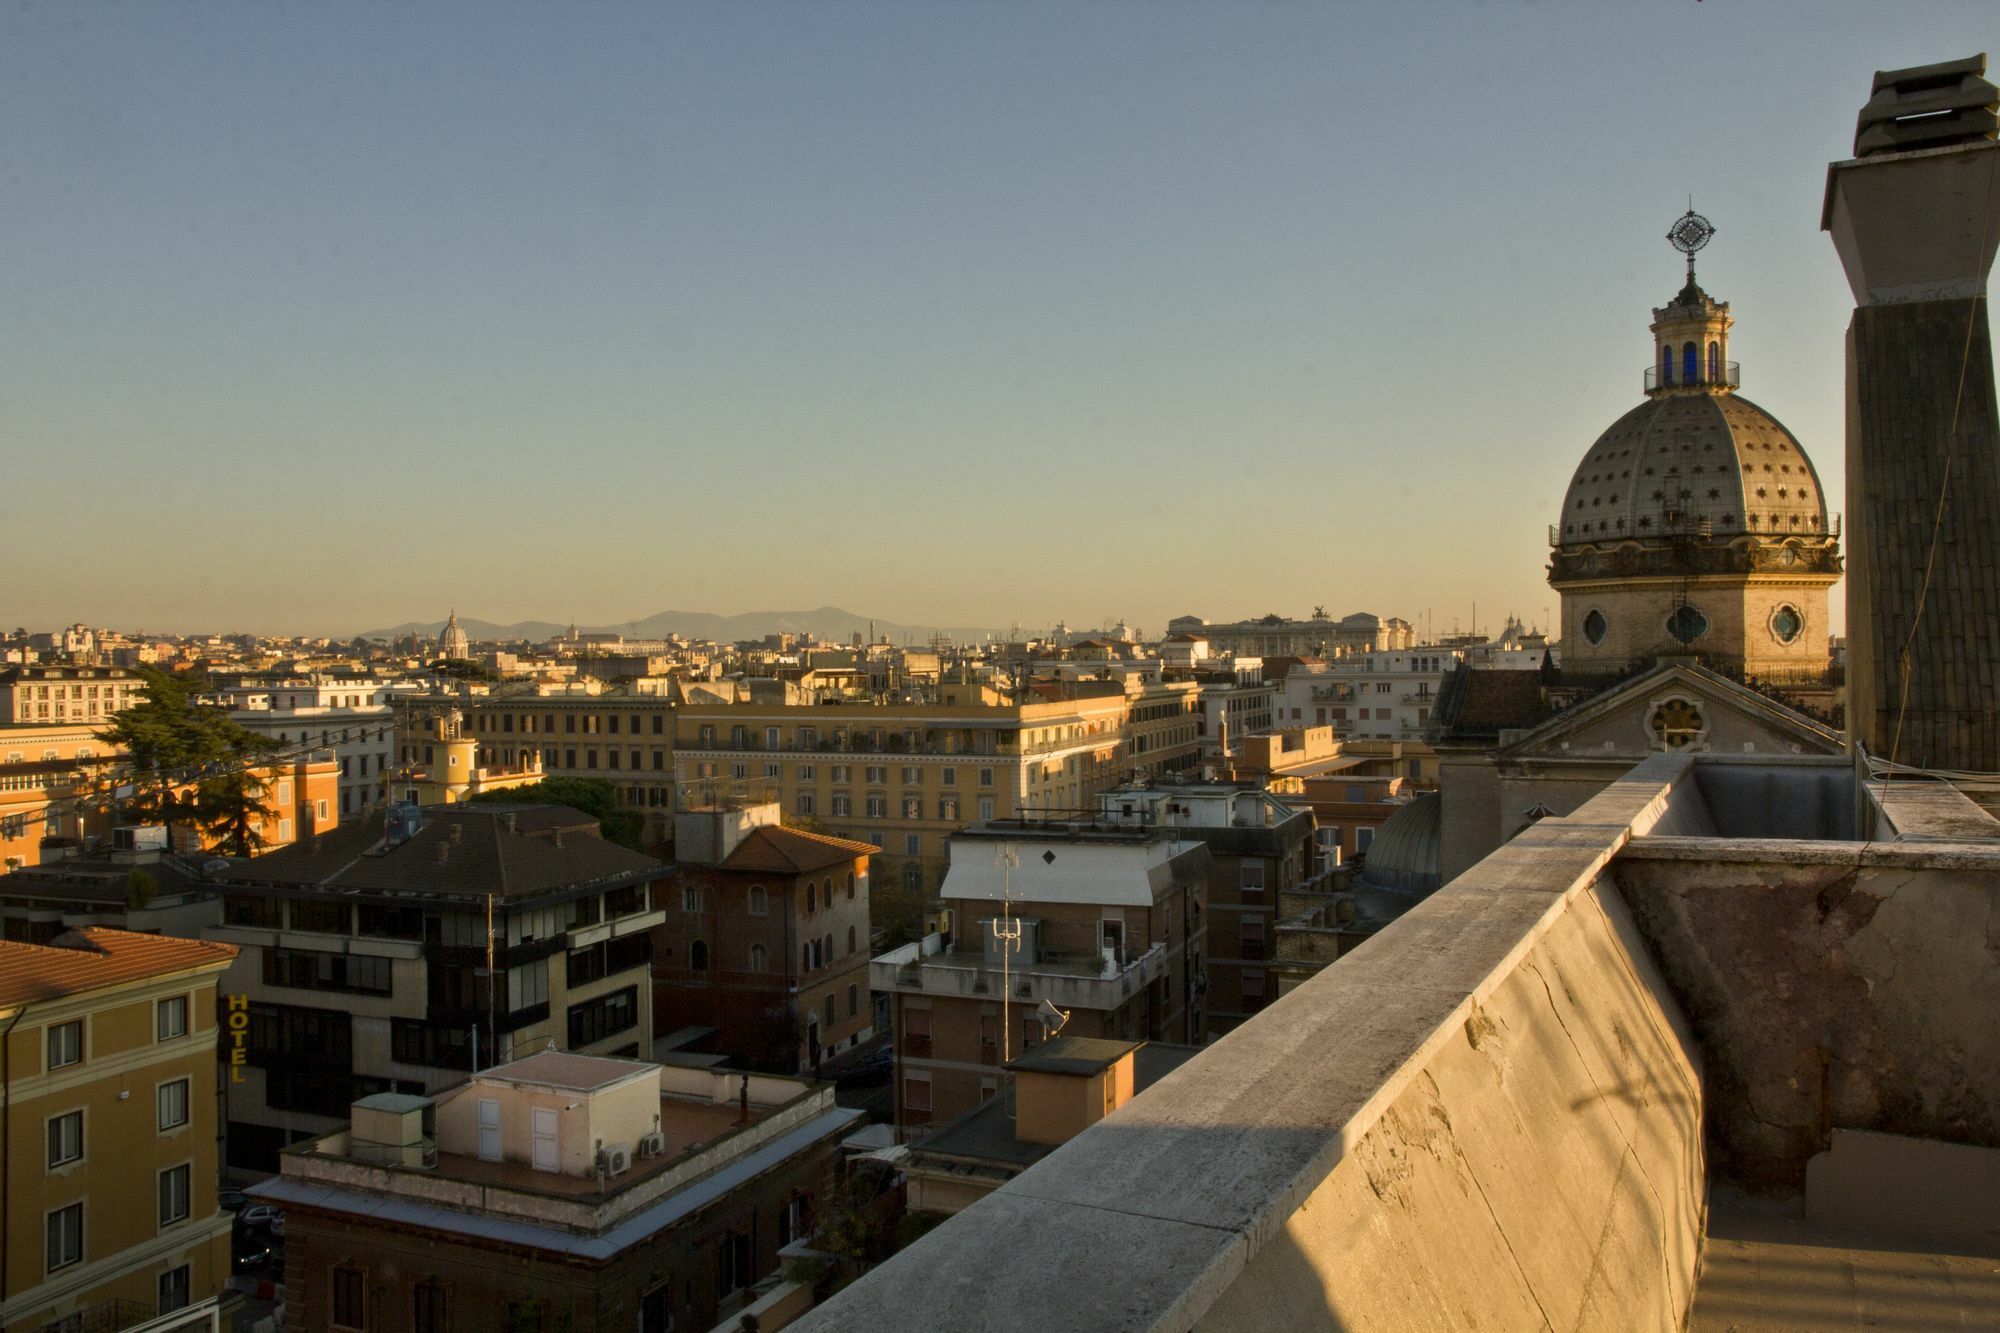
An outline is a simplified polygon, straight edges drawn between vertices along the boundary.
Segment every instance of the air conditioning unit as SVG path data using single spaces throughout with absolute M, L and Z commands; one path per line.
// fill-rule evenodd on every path
M 597 1155 L 597 1168 L 607 1176 L 615 1176 L 623 1174 L 630 1169 L 631 1159 L 630 1146 L 625 1144 L 613 1144 L 600 1149 Z
M 643 1158 L 663 1155 L 665 1151 L 665 1139 L 662 1133 L 655 1131 L 645 1135 L 640 1139 L 638 1147 L 638 1155 Z

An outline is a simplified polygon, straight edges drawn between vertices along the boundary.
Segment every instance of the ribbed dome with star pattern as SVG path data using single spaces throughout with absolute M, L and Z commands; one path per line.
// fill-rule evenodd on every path
M 1559 545 L 1602 545 L 1625 539 L 1658 539 L 1705 530 L 1720 540 L 1748 534 L 1770 538 L 1824 536 L 1828 527 L 1822 486 L 1810 459 L 1789 430 L 1763 409 L 1723 386 L 1697 385 L 1690 391 L 1659 393 L 1624 415 L 1598 438 L 1579 465 L 1565 496 L 1559 528 Z

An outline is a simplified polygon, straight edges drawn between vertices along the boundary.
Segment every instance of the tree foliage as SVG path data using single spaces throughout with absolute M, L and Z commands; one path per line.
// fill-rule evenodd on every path
M 142 667 L 145 684 L 142 701 L 114 716 L 104 735 L 125 751 L 124 763 L 134 790 L 125 805 L 125 817 L 170 828 L 176 823 L 192 823 L 223 851 L 236 856 L 252 856 L 267 843 L 260 832 L 264 814 L 263 795 L 268 779 L 260 769 L 280 746 L 233 721 L 222 709 L 197 705 L 191 681 L 164 672 Z
M 572 807 L 598 820 L 602 834 L 607 840 L 636 851 L 643 851 L 644 816 L 619 806 L 615 787 L 606 780 L 552 775 L 532 785 L 497 791 L 482 792 L 469 800 L 473 804 L 548 803 Z

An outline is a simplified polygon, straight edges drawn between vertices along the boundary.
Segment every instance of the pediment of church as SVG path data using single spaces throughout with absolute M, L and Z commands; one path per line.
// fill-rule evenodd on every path
M 1637 760 L 1662 751 L 1742 755 L 1842 754 L 1845 750 L 1844 736 L 1827 725 L 1725 677 L 1691 664 L 1674 662 L 1608 688 L 1501 746 L 1495 756 L 1504 760 Z

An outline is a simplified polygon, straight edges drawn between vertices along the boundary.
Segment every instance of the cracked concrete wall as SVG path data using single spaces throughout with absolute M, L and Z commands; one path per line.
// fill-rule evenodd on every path
M 1679 1329 L 1691 1302 L 1704 1223 L 1706 1190 L 1700 1132 L 1701 1087 L 1691 1048 L 1616 889 L 1602 882 L 1569 899 L 1543 933 L 1420 1066 L 1405 1070 L 1384 1113 L 1195 1326 L 1202 1330 L 1321 1327 L 1340 1329 Z
M 1803 1188 L 1806 1160 L 1826 1147 L 1834 1127 L 2000 1148 L 2000 849 L 1975 845 L 1843 844 L 1646 838 L 1630 843 L 1613 866 L 1615 878 L 1702 1046 L 1707 1079 L 1709 1159 L 1717 1175 L 1756 1190 L 1785 1193 Z

